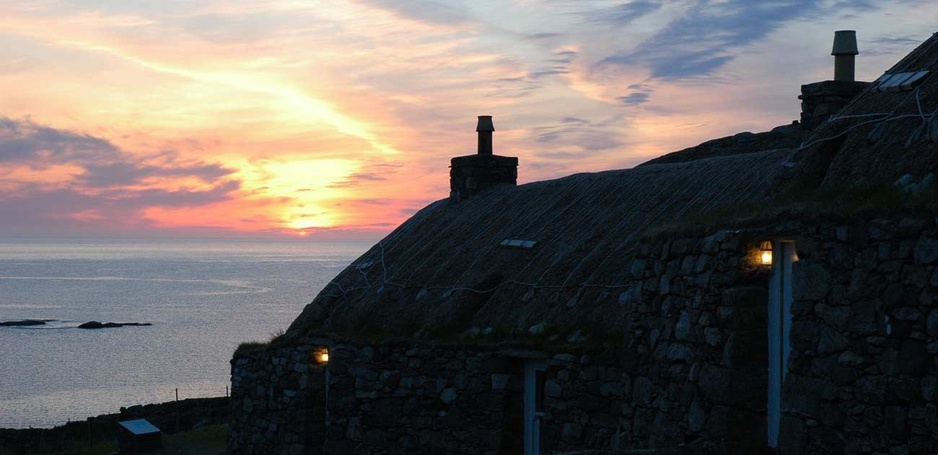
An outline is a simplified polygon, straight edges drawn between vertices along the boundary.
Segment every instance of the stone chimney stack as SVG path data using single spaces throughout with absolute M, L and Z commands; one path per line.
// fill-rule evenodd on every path
M 838 81 L 855 82 L 855 56 L 859 54 L 858 49 L 856 35 L 856 31 L 852 30 L 841 30 L 835 32 L 832 54 L 835 58 L 835 73 L 834 80 Z
M 499 185 L 516 185 L 517 177 L 518 158 L 512 157 L 500 156 L 493 154 L 493 136 L 494 128 L 492 116 L 479 116 L 476 129 L 478 136 L 478 146 L 476 155 L 457 156 L 451 159 L 450 179 L 451 187 L 450 200 L 454 202 L 463 201 L 480 192 Z
M 800 98 L 802 101 L 801 124 L 803 131 L 809 131 L 820 125 L 842 109 L 855 97 L 871 84 L 867 82 L 861 82 L 855 81 L 855 58 L 858 53 L 856 32 L 852 30 L 835 31 L 832 54 L 835 58 L 834 80 L 825 81 L 802 85 Z

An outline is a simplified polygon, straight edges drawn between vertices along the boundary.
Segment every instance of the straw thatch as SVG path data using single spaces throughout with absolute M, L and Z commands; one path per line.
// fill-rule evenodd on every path
M 578 175 L 515 187 L 498 187 L 459 204 L 443 199 L 422 210 L 342 272 L 304 311 L 289 332 L 333 332 L 348 336 L 396 335 L 401 336 L 452 336 L 472 328 L 499 327 L 510 332 L 524 332 L 529 327 L 543 322 L 571 327 L 580 325 L 613 327 L 620 323 L 615 309 L 619 295 L 631 285 L 630 264 L 644 232 L 653 226 L 689 215 L 707 215 L 725 207 L 766 199 L 774 187 L 792 151 L 785 149 L 667 164 L 646 165 L 633 169 Z M 530 240 L 538 242 L 533 249 L 513 249 L 498 245 L 505 239 Z

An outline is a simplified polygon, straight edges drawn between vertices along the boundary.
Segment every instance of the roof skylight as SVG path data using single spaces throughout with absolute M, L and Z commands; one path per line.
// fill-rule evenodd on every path
M 923 80 L 925 76 L 929 74 L 928 70 L 921 71 L 896 73 L 892 74 L 885 74 L 878 79 L 876 83 L 876 89 L 882 92 L 889 91 L 906 91 L 910 90 Z
M 500 246 L 511 248 L 530 249 L 537 245 L 538 241 L 526 240 L 506 239 L 499 243 Z

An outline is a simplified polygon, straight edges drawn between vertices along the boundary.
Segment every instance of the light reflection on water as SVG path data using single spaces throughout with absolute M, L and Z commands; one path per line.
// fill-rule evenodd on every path
M 286 327 L 333 276 L 369 247 L 367 243 L 325 244 L 290 242 L 153 241 L 141 242 L 99 242 L 85 240 L 74 244 L 63 242 L 0 242 L 0 321 L 27 319 L 50 319 L 46 326 L 0 327 L 0 428 L 46 427 L 99 414 L 117 412 L 121 406 L 174 400 L 174 390 L 178 387 L 180 398 L 222 396 L 230 380 L 230 357 L 239 342 L 265 339 Z M 150 322 L 152 326 L 86 330 L 74 328 L 91 320 L 106 322 Z

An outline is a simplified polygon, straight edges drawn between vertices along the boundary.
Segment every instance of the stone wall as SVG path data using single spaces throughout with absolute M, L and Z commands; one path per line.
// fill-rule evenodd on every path
M 373 346 L 343 343 L 334 345 L 332 352 L 341 362 L 330 363 L 330 416 L 326 453 L 337 454 L 368 453 L 437 453 L 460 454 L 517 453 L 519 448 L 516 437 L 522 423 L 519 361 L 498 353 L 495 348 L 458 348 L 398 342 Z
M 559 449 L 589 448 L 655 448 L 687 445 L 706 446 L 728 452 L 754 453 L 765 442 L 766 346 L 765 304 L 768 269 L 755 264 L 756 246 L 747 234 L 725 231 L 700 239 L 689 238 L 664 240 L 646 245 L 632 264 L 633 286 L 618 295 L 621 310 L 629 315 L 621 357 L 595 359 L 560 356 L 548 390 L 555 410 L 549 423 Z
M 793 265 L 794 295 L 791 341 L 793 350 L 783 392 L 782 453 L 832 453 L 921 454 L 938 452 L 938 356 L 938 310 L 935 305 L 938 294 L 938 219 L 905 217 L 841 224 L 826 223 L 817 227 L 803 226 L 797 245 L 799 260 Z
M 316 355 L 322 351 L 326 341 L 310 339 L 298 345 L 273 347 L 238 353 L 232 361 L 232 391 L 231 398 L 232 416 L 228 450 L 232 454 L 250 453 L 263 454 L 300 454 L 309 452 L 310 448 L 320 446 L 324 440 L 325 423 L 325 366 Z
M 748 256 L 754 247 L 737 233 L 723 232 L 703 239 L 663 241 L 644 249 L 630 271 L 635 285 L 613 296 L 630 321 L 619 349 L 600 349 L 575 341 L 569 345 L 534 351 L 494 345 L 492 340 L 469 341 L 461 345 L 435 345 L 425 342 L 353 343 L 339 340 L 309 341 L 300 346 L 259 352 L 233 360 L 233 423 L 230 448 L 232 453 L 301 453 L 315 449 L 327 453 L 458 453 L 475 454 L 518 453 L 522 450 L 524 377 L 525 362 L 546 361 L 542 454 L 581 449 L 615 450 L 709 444 L 730 451 L 743 451 L 764 444 L 766 352 L 765 311 L 765 269 L 753 265 Z M 325 344 L 329 344 L 329 368 L 309 365 L 310 352 Z M 328 416 L 316 410 L 328 408 Z
M 232 363 L 234 417 L 229 442 L 230 453 L 320 453 L 343 454 L 366 453 L 514 453 L 517 440 L 501 438 L 506 434 L 517 434 L 521 421 L 510 404 L 515 402 L 520 410 L 520 386 L 517 380 L 517 361 L 495 354 L 494 348 L 473 349 L 391 342 L 376 345 L 328 342 L 329 366 L 308 361 L 325 345 L 320 340 L 293 347 L 254 352 L 235 358 Z M 513 393 L 517 399 L 505 399 Z

